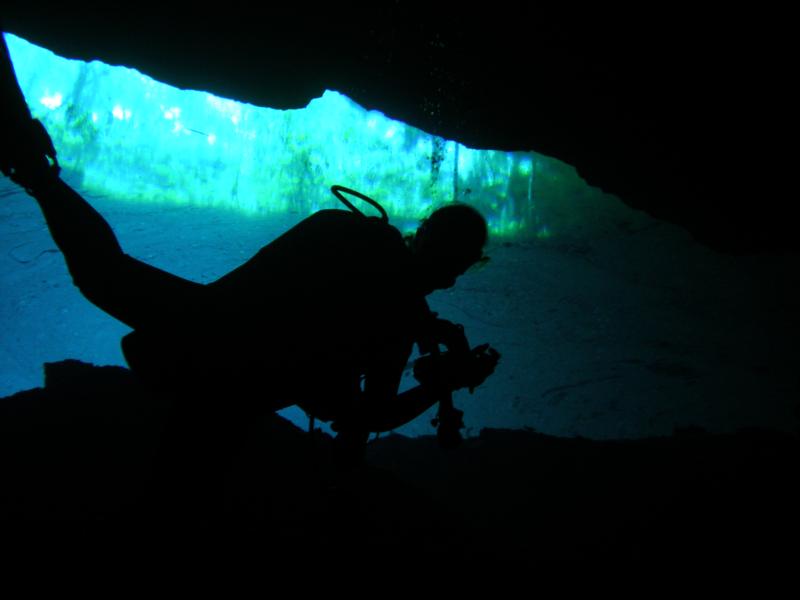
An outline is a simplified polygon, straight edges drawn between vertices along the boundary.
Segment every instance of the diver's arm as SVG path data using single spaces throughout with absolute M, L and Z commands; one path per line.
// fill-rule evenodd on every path
M 451 406 L 448 411 L 452 412 L 451 393 L 463 388 L 474 389 L 493 373 L 500 357 L 499 353 L 486 343 L 465 352 L 452 352 L 423 356 L 415 362 L 414 375 L 420 385 L 400 394 L 396 394 L 402 374 L 402 369 L 395 378 L 367 376 L 361 400 L 350 415 L 340 421 L 339 425 L 365 431 L 388 431 L 411 421 L 437 402 L 445 401 L 444 407 Z
M 365 375 L 364 388 L 358 399 L 345 414 L 340 415 L 333 425 L 335 431 L 354 430 L 376 432 L 390 431 L 411 421 L 424 412 L 440 399 L 429 389 L 423 389 L 421 385 L 398 394 L 401 381 L 411 353 L 412 343 L 409 339 L 407 342 L 378 349 L 372 354 L 370 363 Z
M 366 401 L 364 408 L 358 416 L 358 425 L 360 429 L 372 432 L 381 432 L 390 431 L 408 423 L 415 419 L 441 399 L 441 394 L 422 386 L 417 386 L 397 395 L 392 399 L 381 402 L 372 402 Z

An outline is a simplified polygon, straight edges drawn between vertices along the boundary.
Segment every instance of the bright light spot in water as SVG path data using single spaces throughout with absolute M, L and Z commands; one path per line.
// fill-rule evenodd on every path
M 90 192 L 138 202 L 191 202 L 199 205 L 230 206 L 247 212 L 305 214 L 321 207 L 337 206 L 327 190 L 333 182 L 363 191 L 381 202 L 395 223 L 418 220 L 434 207 L 454 201 L 467 201 L 486 215 L 493 235 L 544 239 L 555 237 L 579 219 L 570 207 L 585 196 L 585 186 L 573 168 L 543 156 L 468 148 L 362 107 L 347 97 L 331 90 L 310 101 L 306 109 L 282 110 L 254 106 L 203 92 L 181 90 L 153 80 L 133 70 L 65 59 L 11 35 L 5 36 L 20 85 L 27 97 L 34 117 L 41 120 L 54 140 L 63 167 L 74 172 Z M 137 128 L 113 126 L 113 120 L 135 122 Z
M 51 96 L 44 96 L 40 101 L 43 105 L 52 110 L 62 105 L 63 98 L 61 93 L 57 93 Z

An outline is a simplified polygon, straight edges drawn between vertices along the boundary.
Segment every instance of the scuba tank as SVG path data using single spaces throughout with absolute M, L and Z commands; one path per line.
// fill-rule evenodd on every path
M 462 440 L 460 431 L 464 426 L 462 417 L 464 413 L 454 407 L 451 391 L 438 394 L 437 400 L 439 405 L 437 416 L 431 423 L 436 429 L 438 442 L 441 448 L 452 448 L 458 446 Z M 377 201 L 358 191 L 339 185 L 334 185 L 330 188 L 335 197 L 352 212 L 366 219 L 375 217 L 369 217 L 351 203 L 343 194 L 348 194 L 366 202 L 375 208 L 380 214 L 380 221 L 388 225 L 389 219 L 385 210 Z M 432 359 L 436 362 L 440 357 L 438 344 L 430 348 L 420 348 L 424 353 L 430 355 L 420 359 L 423 366 Z M 315 419 L 313 415 L 309 414 L 309 431 L 313 433 Z M 417 370 L 415 364 L 415 376 Z

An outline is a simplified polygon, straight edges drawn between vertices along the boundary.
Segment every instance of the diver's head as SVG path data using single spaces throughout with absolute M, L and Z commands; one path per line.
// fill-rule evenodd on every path
M 488 240 L 488 227 L 485 219 L 476 209 L 465 204 L 455 203 L 438 209 L 422 222 L 409 243 L 420 270 L 421 284 L 426 294 L 438 289 L 445 289 L 453 286 L 457 277 L 461 275 L 473 265 L 484 259 L 483 250 Z

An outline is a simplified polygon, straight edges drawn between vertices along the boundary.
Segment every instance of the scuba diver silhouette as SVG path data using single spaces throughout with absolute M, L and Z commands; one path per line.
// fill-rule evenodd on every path
M 174 452 L 197 452 L 195 459 L 206 466 L 230 452 L 225 447 L 235 446 L 243 426 L 265 410 L 273 411 L 297 404 L 314 418 L 331 422 L 343 456 L 353 458 L 361 453 L 370 432 L 394 430 L 440 401 L 439 427 L 444 445 L 457 443 L 461 417 L 449 400 L 454 390 L 479 386 L 494 370 L 500 355 L 487 345 L 471 348 L 461 326 L 439 318 L 429 308 L 424 297 L 437 289 L 449 288 L 471 266 L 482 261 L 488 233 L 485 220 L 477 210 L 462 204 L 447 205 L 431 214 L 412 236 L 405 238 L 383 218 L 363 216 L 341 195 L 346 192 L 371 201 L 357 192 L 334 185 L 333 192 L 352 210 L 323 210 L 315 213 L 261 249 L 249 261 L 210 284 L 198 284 L 154 267 L 124 253 L 112 230 L 100 214 L 60 178 L 55 148 L 42 124 L 32 119 L 23 100 L 16 113 L 5 111 L 6 142 L 0 155 L 1 170 L 37 200 L 54 241 L 62 252 L 74 284 L 90 302 L 133 329 L 121 342 L 130 370 L 155 389 L 168 392 L 173 401 L 171 428 Z M 421 385 L 397 394 L 415 342 L 423 355 L 413 370 Z

